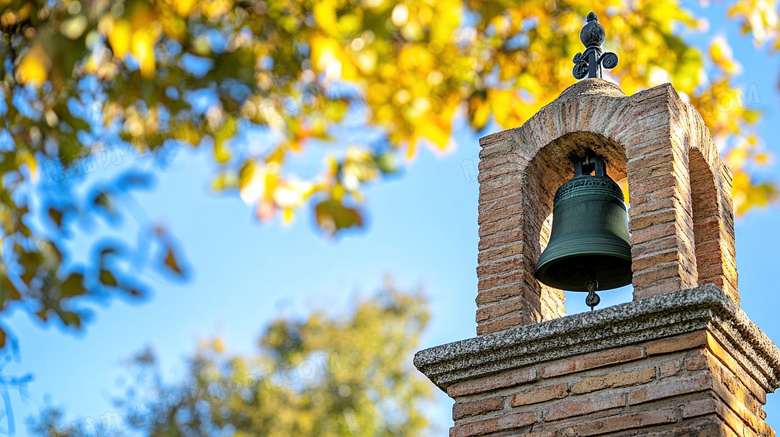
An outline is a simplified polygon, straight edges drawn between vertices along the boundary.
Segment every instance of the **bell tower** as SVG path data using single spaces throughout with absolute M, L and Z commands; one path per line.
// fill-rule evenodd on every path
M 617 55 L 603 52 L 604 30 L 592 12 L 580 35 L 586 50 L 574 58 L 574 74 L 579 80 L 520 127 L 481 138 L 478 254 L 477 337 L 417 352 L 414 362 L 418 369 L 454 400 L 452 437 L 638 435 L 673 436 L 771 436 L 775 434 L 765 421 L 766 394 L 780 387 L 780 351 L 739 308 L 730 176 L 697 110 L 682 101 L 670 83 L 626 97 L 619 87 L 600 78 L 602 69 L 617 66 Z M 553 228 L 556 190 L 575 177 L 575 166 L 596 158 L 611 180 L 627 179 L 630 206 L 628 213 L 630 283 L 634 286 L 633 302 L 565 317 L 563 288 L 578 290 L 566 282 L 577 270 L 549 269 L 545 248 L 563 240 Z

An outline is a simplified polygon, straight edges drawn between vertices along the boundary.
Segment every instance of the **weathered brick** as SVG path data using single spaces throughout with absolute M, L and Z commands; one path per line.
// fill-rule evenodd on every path
M 632 232 L 630 236 L 630 242 L 632 246 L 638 244 L 647 243 L 649 242 L 651 246 L 655 246 L 653 243 L 665 237 L 677 234 L 677 223 L 665 223 L 663 224 L 655 225 L 650 227 Z M 662 249 L 659 246 L 657 250 Z
M 684 362 L 685 369 L 689 371 L 694 371 L 703 370 L 709 368 L 710 364 L 710 358 L 706 355 L 702 354 L 691 357 L 686 358 Z
M 489 186 L 483 186 L 481 183 L 479 194 L 479 202 L 482 203 L 489 201 L 499 199 L 511 195 L 515 193 L 519 190 L 517 185 L 511 184 L 504 186 L 497 187 Z
M 537 413 L 533 411 L 514 413 L 502 415 L 498 417 L 475 421 L 457 425 L 450 429 L 450 437 L 465 437 L 481 435 L 503 430 L 516 428 L 532 424 L 537 421 Z
M 524 257 L 515 257 L 480 266 L 477 267 L 477 275 L 481 277 L 483 276 L 492 275 L 518 270 L 523 267 Z
M 676 220 L 678 210 L 669 208 L 664 210 L 656 211 L 638 216 L 633 216 L 629 222 L 630 228 L 628 229 L 632 232 L 650 227 L 655 225 L 673 222 Z
M 479 199 L 478 212 L 480 218 L 485 215 L 490 216 L 492 212 L 509 207 L 517 205 L 523 206 L 523 196 L 522 192 L 515 192 L 503 197 L 489 200 L 485 199 Z M 487 220 L 487 216 L 486 218 L 483 220 Z
M 477 180 L 481 183 L 497 178 L 504 177 L 510 175 L 517 174 L 519 165 L 515 163 L 499 165 L 484 165 L 481 161 L 478 167 L 478 176 Z M 491 162 L 487 162 L 486 164 L 491 164 Z M 494 162 L 496 160 L 488 160 Z
M 493 397 L 467 402 L 454 404 L 452 414 L 455 421 L 468 417 L 483 414 L 488 412 L 500 410 L 503 406 L 504 398 L 499 396 L 500 397 Z
M 529 433 L 531 434 L 524 435 L 524 437 L 556 437 L 556 431 L 554 430 L 544 430 L 546 431 L 535 432 Z
M 682 207 L 682 204 L 678 198 L 671 197 L 651 202 L 639 202 L 635 205 L 632 201 L 631 207 L 629 210 L 629 217 L 640 215 L 653 211 L 661 210 L 669 208 L 677 208 Z
M 495 207 L 487 208 L 482 212 L 479 213 L 478 219 L 478 223 L 480 226 L 489 224 L 504 219 L 515 217 L 522 219 L 521 214 L 523 210 L 523 206 L 522 203 L 514 203 L 516 204 L 511 204 L 505 207 Z
M 771 431 L 767 431 L 768 426 L 763 420 L 761 406 L 745 391 L 736 378 L 730 378 L 722 372 L 720 378 L 714 377 L 714 387 L 715 391 L 725 404 L 736 414 L 753 430 L 763 435 L 770 435 Z
M 527 162 L 515 154 L 508 154 L 506 155 L 498 156 L 487 159 L 481 160 L 478 165 L 480 172 L 484 171 L 501 166 L 506 166 L 510 168 L 515 167 L 521 166 L 528 163 Z
M 709 398 L 691 402 L 685 403 L 681 406 L 681 418 L 688 418 L 715 413 L 717 410 L 719 401 L 713 398 Z
M 751 376 L 747 374 L 739 363 L 732 357 L 730 353 L 725 350 L 715 337 L 708 333 L 707 340 L 708 348 L 712 354 L 718 358 L 727 368 L 737 376 L 740 380 L 762 403 L 766 403 L 766 396 L 765 392 Z
M 505 231 L 519 228 L 523 223 L 523 217 L 516 214 L 495 221 L 487 222 L 480 224 L 478 232 L 479 237 L 483 237 Z
M 666 293 L 670 291 L 680 290 L 686 288 L 686 285 L 680 277 L 674 277 L 670 278 L 667 278 L 652 284 L 642 284 L 634 283 L 634 291 L 633 296 L 634 300 L 640 299 L 659 294 Z
M 624 430 L 633 429 L 668 423 L 673 423 L 677 420 L 675 408 L 664 408 L 664 409 L 644 411 L 637 413 L 605 418 L 579 424 L 574 427 L 577 436 L 588 436 L 605 434 Z
M 522 391 L 513 395 L 511 399 L 511 405 L 514 407 L 544 402 L 554 399 L 559 399 L 568 395 L 568 383 L 559 383 L 535 388 Z
M 672 380 L 635 389 L 628 394 L 628 401 L 629 405 L 633 405 L 657 400 L 688 393 L 711 389 L 713 385 L 712 376 L 708 374 L 698 374 L 686 379 L 678 380 Z
M 666 278 L 675 277 L 679 276 L 680 272 L 682 269 L 682 263 L 676 260 L 674 261 L 654 266 L 642 271 L 634 271 L 633 276 L 633 283 L 636 285 L 652 284 Z M 677 291 L 675 290 L 667 290 L 670 291 Z
M 724 421 L 726 425 L 733 430 L 735 434 L 741 437 L 748 436 L 757 436 L 756 432 L 751 429 L 730 407 L 716 399 L 713 403 L 700 403 L 695 405 L 691 404 L 687 409 L 683 407 L 683 417 L 694 417 L 699 413 L 707 414 L 708 409 L 714 409 L 714 412 Z M 768 426 L 766 430 L 763 434 L 768 437 L 774 434 Z
M 499 149 L 496 151 L 503 151 L 502 155 L 505 155 L 511 153 L 511 150 L 498 147 L 505 143 L 512 138 L 512 130 L 505 130 L 481 137 L 479 140 L 479 143 L 483 151 L 495 148 Z
M 478 257 L 478 264 L 485 264 L 492 261 L 495 261 L 527 252 L 527 245 L 520 242 L 513 242 L 509 244 L 487 250 L 480 251 Z
M 608 388 L 613 388 L 643 384 L 652 381 L 655 376 L 655 370 L 652 368 L 625 373 L 620 372 L 586 378 L 573 384 L 571 390 L 572 394 L 578 394 L 587 393 Z
M 511 171 L 486 180 L 480 180 L 480 193 L 486 192 L 490 192 L 507 187 L 514 187 L 515 191 L 517 191 L 519 184 L 522 183 L 523 175 L 516 171 Z
M 683 421 L 670 429 L 667 427 L 661 427 L 661 429 L 655 432 L 642 433 L 642 437 L 738 437 L 719 419 L 713 414 Z
M 646 180 L 639 182 L 633 185 L 629 185 L 629 193 L 632 194 L 646 193 L 666 188 L 678 186 L 678 182 L 673 175 L 669 174 L 666 175 Z
M 707 343 L 707 332 L 703 330 L 679 336 L 655 341 L 647 344 L 646 349 L 647 355 L 653 355 L 664 354 L 705 346 Z
M 624 407 L 626 399 L 625 394 L 619 393 L 596 397 L 583 398 L 583 399 L 561 403 L 557 403 L 548 408 L 544 416 L 545 421 L 553 421 L 575 416 L 587 414 L 607 409 Z
M 480 335 L 503 331 L 511 328 L 528 324 L 539 322 L 541 318 L 539 313 L 535 312 L 533 314 L 538 318 L 534 319 L 531 314 L 523 314 L 502 319 L 483 324 L 478 325 L 477 330 L 477 334 Z
M 633 245 L 631 246 L 632 264 L 633 265 L 634 260 L 640 260 L 643 258 L 656 255 L 665 252 L 670 252 L 678 253 L 679 251 L 678 245 L 679 239 L 676 234 L 675 235 L 671 235 L 642 244 Z M 636 267 L 634 270 L 638 270 Z
M 514 271 L 507 273 L 490 277 L 478 278 L 478 290 L 481 291 L 517 283 L 523 280 L 524 273 L 521 269 L 520 271 Z
M 660 253 L 651 254 L 651 255 L 643 257 L 632 257 L 632 271 L 641 271 L 661 264 L 679 260 L 679 251 L 675 248 L 671 248 L 665 250 Z
M 537 379 L 537 368 L 523 368 L 490 376 L 467 381 L 460 382 L 452 385 L 447 388 L 447 394 L 452 398 L 463 396 L 514 386 L 533 381 Z
M 659 375 L 661 379 L 666 378 L 677 374 L 681 371 L 681 366 L 679 361 L 672 361 L 663 364 L 659 366 Z
M 522 240 L 523 235 L 521 229 L 512 229 L 489 236 L 480 238 L 478 245 L 478 250 L 484 250 L 497 247 Z
M 480 306 L 495 302 L 503 301 L 503 300 L 523 295 L 523 291 L 519 284 L 513 284 L 497 288 L 495 288 L 485 291 L 480 291 L 477 296 L 476 301 L 477 305 Z
M 507 299 L 489 306 L 483 307 L 478 309 L 476 319 L 478 323 L 517 311 L 524 310 L 529 304 L 522 296 L 518 296 L 511 299 Z
M 541 377 L 546 378 L 591 369 L 608 365 L 621 363 L 636 360 L 642 358 L 642 349 L 639 347 L 632 346 L 623 348 L 603 351 L 592 353 L 582 356 L 565 359 L 542 366 Z

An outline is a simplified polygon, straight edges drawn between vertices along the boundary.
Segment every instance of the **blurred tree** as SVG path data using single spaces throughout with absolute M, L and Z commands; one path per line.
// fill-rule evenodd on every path
M 2 314 L 16 302 L 43 322 L 57 321 L 79 329 L 85 314 L 76 304 L 84 297 L 105 296 L 116 290 L 139 296 L 143 289 L 119 268 L 132 250 L 109 240 L 95 247 L 97 262 L 84 266 L 72 265 L 64 245 L 75 219 L 99 212 L 113 222 L 120 216 L 124 191 L 149 184 L 136 174 L 78 196 L 70 187 L 93 171 L 146 155 L 162 155 L 179 145 L 211 149 L 216 168 L 213 189 L 239 193 L 263 221 L 279 216 L 287 223 L 301 207 L 311 207 L 318 226 L 327 236 L 362 224 L 361 187 L 398 169 L 397 156 L 413 157 L 422 144 L 437 152 L 451 147 L 453 123 L 462 122 L 479 132 L 492 120 L 503 128 L 517 127 L 574 81 L 571 72 L 573 55 L 582 49 L 577 35 L 592 7 L 609 33 L 608 49 L 631 57 L 612 72 L 627 94 L 668 80 L 699 109 L 734 173 L 735 204 L 739 214 L 777 198 L 775 181 L 759 181 L 752 169 L 768 160 L 754 126 L 760 114 L 739 101 L 753 97 L 732 85 L 739 68 L 724 38 L 714 39 L 707 51 L 691 46 L 683 37 L 707 26 L 674 0 L 540 1 L 418 1 L 380 0 L 345 1 L 177 0 L 8 0 L 0 12 L 2 96 L 0 138 L 0 301 Z M 729 13 L 757 43 L 780 47 L 776 0 L 735 0 Z M 186 273 L 163 227 L 143 226 L 161 247 L 158 264 L 176 275 Z M 296 164 L 314 158 L 325 163 L 316 174 L 298 178 Z M 5 343 L 5 329 L 0 325 L 0 347 Z M 147 243 L 140 258 L 151 252 Z
M 62 423 L 62 413 L 55 409 L 45 410 L 30 430 L 35 435 L 52 437 L 132 434 L 131 429 L 148 436 L 219 435 L 284 437 L 293 436 L 423 436 L 431 432 L 420 408 L 432 397 L 432 386 L 412 367 L 410 358 L 428 321 L 427 303 L 420 294 L 401 293 L 389 281 L 383 291 L 372 298 L 359 301 L 351 315 L 333 315 L 318 310 L 303 320 L 281 318 L 271 323 L 259 341 L 259 353 L 254 356 L 229 355 L 219 339 L 208 342 L 189 361 L 189 372 L 181 383 L 164 384 L 153 352 L 149 350 L 137 355 L 132 362 L 137 380 L 124 398 L 118 401 L 122 414 L 104 415 L 96 422 L 82 420 L 69 424 Z

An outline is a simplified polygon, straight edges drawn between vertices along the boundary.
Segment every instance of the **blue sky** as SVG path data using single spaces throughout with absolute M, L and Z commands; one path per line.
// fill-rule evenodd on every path
M 385 274 L 391 274 L 402 288 L 422 286 L 430 299 L 433 316 L 421 348 L 475 336 L 478 183 L 468 181 L 463 168 L 477 163 L 478 136 L 461 129 L 455 134 L 457 149 L 441 158 L 423 150 L 400 177 L 371 186 L 367 191 L 368 229 L 330 242 L 315 231 L 307 214 L 290 226 L 257 223 L 252 217 L 252 210 L 236 196 L 213 195 L 208 188 L 213 170 L 204 158 L 182 148 L 166 171 L 158 171 L 155 189 L 135 197 L 150 218 L 165 224 L 180 243 L 193 274 L 188 282 L 180 283 L 152 274 L 153 297 L 142 304 L 115 299 L 106 305 L 97 305 L 84 336 L 40 326 L 22 312 L 15 312 L 7 321 L 21 341 L 21 360 L 6 367 L 6 375 L 32 373 L 35 377 L 25 396 L 11 393 L 17 424 L 17 435 L 27 435 L 23 419 L 38 412 L 47 399 L 66 408 L 69 419 L 95 418 L 114 410 L 109 398 L 116 393 L 121 363 L 132 353 L 150 344 L 159 352 L 162 366 L 172 379 L 184 369 L 183 359 L 196 349 L 199 338 L 220 335 L 232 352 L 251 352 L 264 325 L 280 313 L 303 314 L 313 308 L 346 308 L 354 294 L 369 294 L 378 288 Z M 737 257 L 742 310 L 774 341 L 780 341 L 780 322 L 776 319 L 780 301 L 775 285 L 778 260 L 780 209 L 774 206 L 737 220 Z M 698 45 L 717 35 L 726 35 L 744 69 L 737 83 L 744 89 L 755 87 L 761 102 L 748 102 L 765 113 L 760 129 L 767 147 L 780 157 L 780 119 L 776 81 L 780 67 L 777 57 L 768 58 L 746 38 L 739 36 L 735 23 L 724 23 L 724 7 L 720 3 L 698 12 L 713 17 L 710 30 L 703 36 L 689 36 Z M 445 428 L 450 425 L 451 401 L 441 394 L 430 418 Z M 602 307 L 631 300 L 630 289 L 602 293 Z M 780 430 L 780 400 L 771 395 L 766 408 L 770 425 Z M 567 313 L 585 311 L 582 294 L 567 293 Z M 128 164 L 92 174 L 92 180 L 107 179 L 132 167 Z M 87 238 L 73 246 L 76 254 L 87 245 Z M 776 162 L 764 174 L 779 175 Z M 133 231 L 133 221 L 126 221 L 122 232 Z M 630 62 L 630 54 L 620 54 L 622 62 Z

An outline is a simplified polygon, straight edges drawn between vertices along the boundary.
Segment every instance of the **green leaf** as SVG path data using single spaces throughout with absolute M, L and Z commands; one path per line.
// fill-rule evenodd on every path
M 387 152 L 379 155 L 374 156 L 374 161 L 377 168 L 384 174 L 392 174 L 398 172 L 399 168 L 395 154 L 391 152 Z
M 247 160 L 242 166 L 240 170 L 239 177 L 238 188 L 242 190 L 249 184 L 256 170 L 256 163 L 252 160 Z
M 328 234 L 333 235 L 342 230 L 353 227 L 363 227 L 362 217 L 357 209 L 347 207 L 334 200 L 330 199 L 316 204 L 315 211 L 316 217 L 319 227 Z
M 110 216 L 115 216 L 115 211 L 113 205 L 109 196 L 106 192 L 102 191 L 98 191 L 94 196 L 92 200 L 92 205 L 103 211 Z
M 70 311 L 63 311 L 58 313 L 62 321 L 68 326 L 72 326 L 76 328 L 81 328 L 81 317 L 77 313 Z
M 101 283 L 105 285 L 114 287 L 118 286 L 118 282 L 116 278 L 112 272 L 106 269 L 100 270 L 99 279 Z
M 88 293 L 84 285 L 84 275 L 81 273 L 71 273 L 66 280 L 62 282 L 61 287 L 61 293 L 63 297 L 70 297 L 82 295 Z
M 63 221 L 64 213 L 60 210 L 54 207 L 49 207 L 48 210 L 48 214 L 49 216 L 56 225 L 57 227 L 61 229 Z

